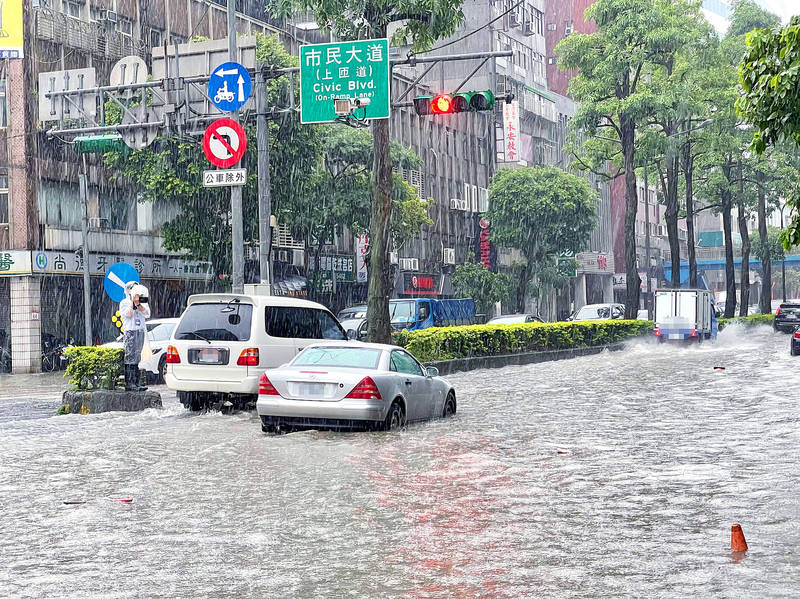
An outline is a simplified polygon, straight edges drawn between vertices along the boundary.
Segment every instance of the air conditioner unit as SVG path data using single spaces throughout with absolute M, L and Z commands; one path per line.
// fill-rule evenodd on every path
M 535 32 L 534 24 L 532 21 L 528 21 L 523 24 L 523 33 L 525 36 L 529 36 L 534 34 Z
M 565 35 L 569 35 L 573 33 L 574 28 L 572 22 L 570 22 L 566 24 L 565 29 Z
M 444 264 L 448 264 L 453 265 L 455 264 L 455 248 L 443 248 L 443 256 L 442 260 Z
M 292 250 L 292 254 L 291 259 L 293 266 L 304 267 L 305 265 L 305 254 L 303 250 Z
M 554 65 L 552 64 L 556 64 L 556 59 L 553 57 L 548 57 L 547 60 L 547 64 Z
M 509 27 L 517 27 L 521 25 L 521 19 L 519 15 L 520 14 L 512 13 L 508 15 L 508 23 Z
M 474 213 L 479 212 L 479 208 L 478 189 L 476 185 L 470 185 L 470 211 Z
M 399 266 L 401 270 L 412 271 L 419 271 L 419 260 L 416 258 L 399 258 Z
M 116 23 L 118 21 L 118 17 L 117 13 L 113 11 L 108 10 L 106 11 L 105 12 L 105 20 L 112 23 Z
M 547 30 L 550 31 L 555 31 L 556 29 L 556 24 L 554 23 L 548 23 L 547 26 Z
M 278 250 L 276 254 L 276 257 L 277 261 L 284 262 L 288 262 L 289 260 L 288 250 Z
M 394 251 L 391 251 L 389 255 L 389 260 L 390 264 L 398 264 L 398 253 Z

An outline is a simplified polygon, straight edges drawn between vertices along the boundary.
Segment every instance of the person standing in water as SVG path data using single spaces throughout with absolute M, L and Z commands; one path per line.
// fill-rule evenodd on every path
M 124 287 L 125 297 L 120 303 L 119 310 L 123 326 L 124 336 L 125 390 L 130 391 L 144 391 L 148 387 L 139 385 L 139 365 L 146 332 L 146 319 L 150 317 L 147 288 L 135 281 L 130 281 Z

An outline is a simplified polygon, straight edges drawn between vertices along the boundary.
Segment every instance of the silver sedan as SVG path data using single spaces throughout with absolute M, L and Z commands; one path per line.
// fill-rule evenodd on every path
M 402 427 L 408 422 L 451 416 L 456 413 L 456 395 L 452 385 L 439 376 L 436 367 L 425 368 L 408 352 L 398 346 L 354 342 L 333 342 L 309 345 L 287 365 L 265 371 L 260 379 L 257 409 L 264 432 L 282 432 L 287 430 L 316 428 L 389 430 Z

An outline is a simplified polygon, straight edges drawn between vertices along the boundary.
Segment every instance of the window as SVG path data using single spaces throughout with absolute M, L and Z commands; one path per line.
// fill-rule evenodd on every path
M 6 84 L 6 79 L 0 79 L 0 128 L 7 128 L 7 107 Z
M 292 366 L 328 366 L 375 369 L 381 354 L 381 350 L 375 349 L 344 347 L 312 347 L 299 354 Z
M 252 313 L 252 304 L 231 303 L 225 304 L 216 303 L 210 304 L 193 304 L 189 305 L 181 318 L 174 337 L 179 340 L 238 341 L 248 341 L 250 336 Z
M 164 39 L 164 35 L 162 30 L 154 28 L 150 28 L 150 43 L 151 47 L 157 47 L 161 46 L 162 42 Z
M 64 0 L 62 7 L 62 11 L 72 17 L 79 18 L 82 16 L 82 10 L 83 4 L 80 2 L 72 0 Z
M 347 336 L 341 327 L 330 314 L 322 310 L 308 308 L 273 306 L 265 307 L 265 329 L 267 334 L 273 337 L 288 338 L 346 340 Z
M 397 350 L 392 352 L 391 356 L 390 369 L 395 372 L 419 376 L 424 376 L 421 368 L 414 358 L 404 351 Z
M 148 337 L 151 342 L 156 342 L 165 341 L 169 339 L 175 326 L 175 323 L 159 323 L 151 327 L 148 323 Z
M 126 35 L 132 35 L 133 29 L 133 21 L 130 19 L 124 17 L 120 17 L 118 21 L 118 31 Z
M 430 314 L 430 306 L 428 302 L 423 302 L 418 305 L 418 314 L 419 322 L 423 322 L 429 318 Z

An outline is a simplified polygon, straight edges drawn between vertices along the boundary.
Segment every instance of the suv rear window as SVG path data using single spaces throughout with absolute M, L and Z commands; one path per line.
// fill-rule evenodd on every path
M 230 304 L 211 303 L 207 304 L 190 304 L 182 316 L 175 333 L 175 340 L 240 341 L 247 341 L 250 337 L 252 313 L 253 306 L 249 304 Z
M 268 306 L 265 310 L 265 325 L 266 333 L 272 337 L 312 339 L 346 340 L 347 336 L 341 326 L 328 312 L 314 308 L 296 307 Z

